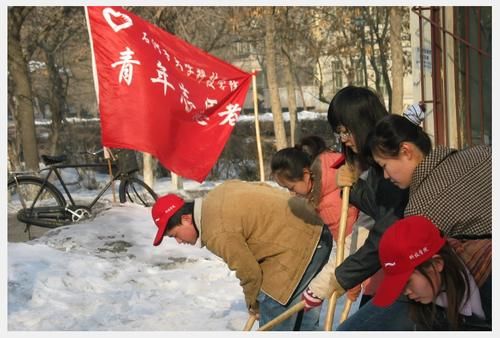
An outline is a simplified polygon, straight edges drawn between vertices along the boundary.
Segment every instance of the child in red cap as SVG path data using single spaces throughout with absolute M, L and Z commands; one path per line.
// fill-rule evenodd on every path
M 417 325 L 417 329 L 428 330 L 491 330 L 491 322 L 486 321 L 481 302 L 480 291 L 474 279 L 464 264 L 434 224 L 423 216 L 410 216 L 398 221 L 388 228 L 380 240 L 379 253 L 380 262 L 384 273 L 384 278 L 373 300 L 374 305 L 385 307 L 390 305 L 403 293 L 410 299 L 412 308 L 410 312 L 413 320 Z
M 322 268 L 329 258 L 332 246 L 332 237 L 327 227 L 317 218 L 307 222 L 297 217 L 292 213 L 288 204 L 289 194 L 284 191 L 265 184 L 228 180 L 219 185 L 204 196 L 193 201 L 186 201 L 174 194 L 168 194 L 159 198 L 152 208 L 152 217 L 157 229 L 153 245 L 157 246 L 161 244 L 164 237 L 174 238 L 178 243 L 204 247 L 227 263 L 229 269 L 234 271 L 242 288 L 249 314 L 256 316 L 261 327 L 302 300 L 300 296 L 310 281 Z M 272 330 L 318 330 L 321 306 L 310 311 L 297 313 L 275 326 Z

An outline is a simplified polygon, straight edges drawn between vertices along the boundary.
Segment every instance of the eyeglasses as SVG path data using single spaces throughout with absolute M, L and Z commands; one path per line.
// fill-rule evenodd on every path
M 352 135 L 350 131 L 346 130 L 347 131 L 342 131 L 334 133 L 337 138 L 342 139 L 346 139 L 350 137 Z

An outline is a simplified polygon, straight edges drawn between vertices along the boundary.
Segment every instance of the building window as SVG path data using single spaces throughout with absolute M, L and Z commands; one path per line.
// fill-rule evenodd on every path
M 358 67 L 355 70 L 355 83 L 359 86 L 363 86 L 365 85 L 364 80 L 364 74 L 361 62 L 357 63 Z
M 379 86 L 380 90 L 380 94 L 384 97 L 387 97 L 388 96 L 388 92 L 385 81 L 382 79 L 380 82 Z
M 237 42 L 236 45 L 236 51 L 239 56 L 246 56 L 250 54 L 251 49 L 249 44 L 244 42 Z
M 339 61 L 333 61 L 332 64 L 332 73 L 333 79 L 332 77 L 333 83 L 333 92 L 335 93 L 343 87 L 343 80 L 342 63 Z

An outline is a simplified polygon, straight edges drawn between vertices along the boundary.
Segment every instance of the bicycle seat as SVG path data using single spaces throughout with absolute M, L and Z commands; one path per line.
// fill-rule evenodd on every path
M 42 160 L 44 164 L 48 165 L 55 164 L 63 162 L 67 160 L 67 156 L 63 154 L 63 155 L 52 156 L 48 155 L 41 155 Z

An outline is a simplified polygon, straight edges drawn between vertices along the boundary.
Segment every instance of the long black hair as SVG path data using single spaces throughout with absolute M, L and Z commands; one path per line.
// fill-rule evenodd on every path
M 415 267 L 429 282 L 433 286 L 430 275 L 430 270 L 435 268 L 433 264 L 433 259 L 442 259 L 444 263 L 444 267 L 441 273 L 441 286 L 442 290 L 446 290 L 447 304 L 446 311 L 446 319 L 444 320 L 438 316 L 436 305 L 432 301 L 429 305 L 415 302 L 411 302 L 410 309 L 410 315 L 412 319 L 417 325 L 418 329 L 427 330 L 435 330 L 439 329 L 450 330 L 459 330 L 461 322 L 460 308 L 464 299 L 468 299 L 471 294 L 467 271 L 464 264 L 447 242 L 437 254 L 441 256 L 440 258 L 433 258 Z M 438 290 L 434 290 L 434 294 L 438 294 Z
M 361 170 L 366 170 L 372 162 L 365 154 L 363 150 L 367 144 L 367 138 L 370 131 L 374 128 L 377 121 L 389 114 L 379 96 L 372 89 L 365 87 L 347 86 L 338 91 L 330 103 L 327 116 L 330 126 L 335 134 L 340 126 L 344 126 L 354 137 L 358 153 L 356 154 L 342 143 L 342 150 L 346 157 L 347 162 L 352 165 L 358 165 Z
M 419 126 L 404 117 L 399 115 L 391 114 L 381 119 L 376 125 L 373 131 L 368 138 L 369 149 L 371 154 L 376 154 L 388 157 L 397 157 L 399 153 L 401 143 L 408 142 L 415 144 L 422 152 L 426 156 L 430 153 L 432 146 L 431 140 L 427 133 Z
M 297 181 L 302 179 L 304 171 L 304 169 L 310 168 L 314 160 L 319 154 L 328 149 L 324 140 L 318 136 L 313 135 L 302 138 L 299 144 L 297 144 L 293 147 L 283 148 L 274 154 L 271 160 L 271 175 L 275 177 L 278 176 L 291 181 Z

